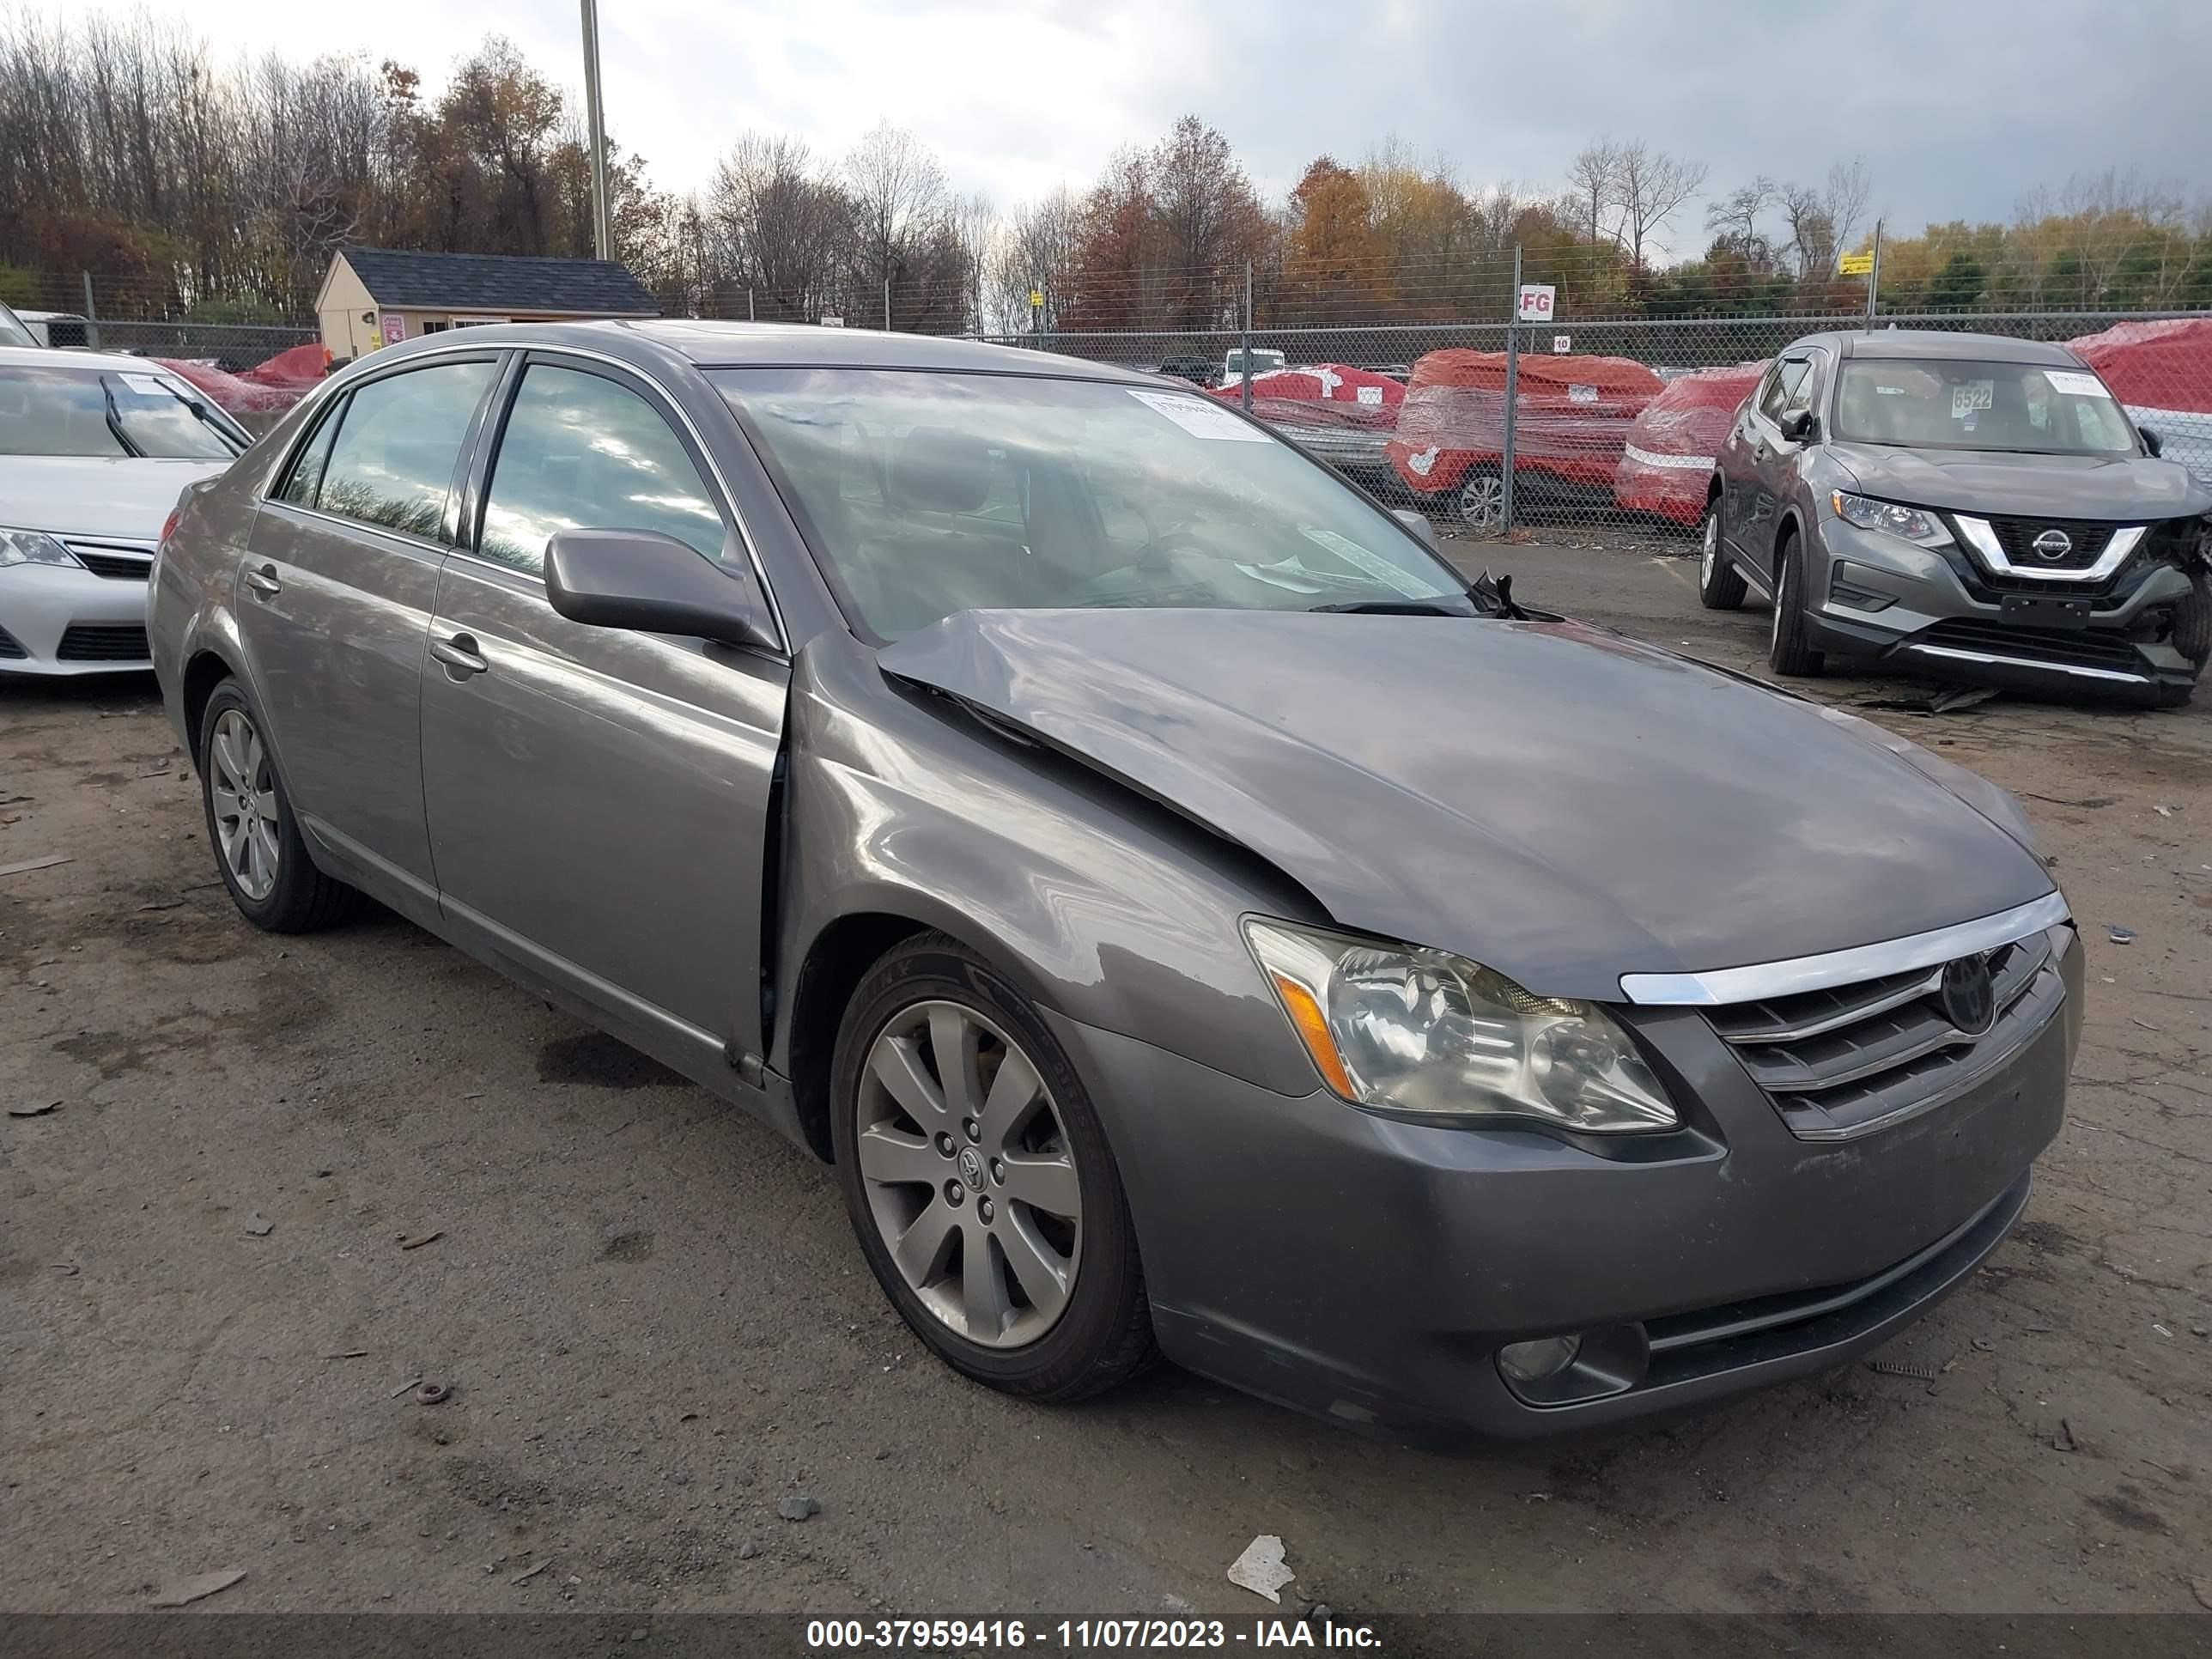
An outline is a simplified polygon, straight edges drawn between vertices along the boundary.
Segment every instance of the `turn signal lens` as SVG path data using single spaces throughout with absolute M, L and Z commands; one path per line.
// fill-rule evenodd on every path
M 1270 975 L 1293 1025 L 1316 1067 L 1330 1087 L 1345 1098 L 1357 1098 L 1357 1091 L 1346 1071 L 1328 1029 L 1327 1020 L 1311 993 L 1304 986 L 1280 974 Z

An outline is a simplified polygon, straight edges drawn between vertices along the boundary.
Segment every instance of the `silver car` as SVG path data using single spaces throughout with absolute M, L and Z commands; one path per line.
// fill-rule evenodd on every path
M 334 922 L 364 892 L 733 1102 L 833 1164 L 865 1259 L 906 1321 L 951 1365 L 999 1389 L 1066 1401 L 1117 1382 L 1157 1355 L 1366 1431 L 1439 1443 L 1617 1420 L 1829 1367 L 1882 1340 L 1973 1273 L 2023 1211 L 2033 1162 L 2057 1129 L 2081 1015 L 2081 948 L 2016 803 L 1984 781 L 1867 724 L 1468 585 L 1411 528 L 1220 401 L 1169 380 L 1024 351 L 852 331 L 672 323 L 494 326 L 382 350 L 321 387 L 184 510 L 153 584 L 154 655 L 171 715 L 198 768 L 221 875 L 246 919 L 283 931 Z
M 1771 599 L 1770 661 L 1782 674 L 1818 675 L 1831 655 L 2026 690 L 2087 689 L 2166 707 L 2186 702 L 2212 654 L 2212 566 L 2206 556 L 2212 493 L 2163 453 L 2158 429 L 2136 427 L 2098 374 L 2064 346 L 1980 334 L 1890 330 L 1809 335 L 1782 351 L 1741 407 L 1717 459 L 1703 529 L 1700 595 L 1708 609 L 1736 609 L 1751 586 Z
M 157 542 L 185 486 L 221 474 L 251 440 L 183 379 L 140 359 L 32 348 L 0 352 L 0 674 L 61 676 L 147 668 L 146 586 Z

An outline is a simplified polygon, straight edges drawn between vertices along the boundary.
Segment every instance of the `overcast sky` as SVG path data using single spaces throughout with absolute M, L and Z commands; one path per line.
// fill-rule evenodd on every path
M 2212 0 L 1822 0 L 1819 3 L 1608 0 L 600 0 L 609 129 L 665 189 L 699 186 L 732 136 L 749 127 L 790 131 L 834 156 L 883 117 L 909 128 L 938 150 L 958 189 L 987 192 L 1002 209 L 1064 181 L 1081 187 L 1118 143 L 1152 141 L 1187 110 L 1219 127 L 1271 200 L 1322 151 L 1352 162 L 1387 132 L 1451 161 L 1464 183 L 1554 188 L 1575 149 L 1601 134 L 1646 141 L 1707 161 L 1715 194 L 1762 173 L 1818 180 L 1833 161 L 1863 155 L 1874 182 L 1874 208 L 1910 231 L 1932 218 L 2008 218 L 2024 191 L 2118 167 L 2199 200 L 2212 191 Z M 149 9 L 189 22 L 223 50 L 361 51 L 416 65 L 432 84 L 484 33 L 503 33 L 556 80 L 580 86 L 579 11 L 574 0 L 386 0 L 365 8 L 273 0 L 196 0 Z M 1693 207 L 1672 240 L 1702 243 Z M 75 0 L 76 4 L 126 12 L 135 0 Z

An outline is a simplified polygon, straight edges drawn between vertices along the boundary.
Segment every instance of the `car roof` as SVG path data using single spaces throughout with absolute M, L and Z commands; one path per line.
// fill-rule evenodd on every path
M 174 371 L 150 358 L 76 349 L 40 347 L 5 348 L 5 356 L 0 356 L 0 367 L 15 368 L 25 364 L 80 369 L 91 368 L 174 376 Z
M 1972 361 L 2069 367 L 2080 367 L 2080 360 L 2064 345 L 1984 333 L 1930 330 L 1881 329 L 1856 331 L 1812 337 L 1795 343 L 1821 343 L 1837 351 L 1840 357 L 1875 360 Z
M 596 350 L 642 365 L 674 356 L 699 368 L 763 367 L 900 368 L 1006 374 L 1153 384 L 1157 376 L 1111 364 L 965 339 L 806 325 L 658 319 L 493 325 L 443 332 L 379 350 L 359 361 L 388 364 L 404 356 L 467 348 L 512 348 L 539 343 Z

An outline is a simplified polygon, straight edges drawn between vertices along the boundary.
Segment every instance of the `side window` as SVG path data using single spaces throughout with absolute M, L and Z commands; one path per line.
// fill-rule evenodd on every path
M 530 365 L 516 392 L 487 489 L 479 551 L 484 557 L 532 573 L 542 571 L 546 543 L 556 531 L 572 528 L 644 530 L 669 535 L 719 562 L 726 539 L 725 522 L 691 459 L 665 419 L 643 398 L 603 375 L 542 362 Z
M 323 474 L 318 504 L 324 511 L 433 540 L 441 539 L 449 492 L 466 430 L 496 370 L 490 361 L 439 364 L 369 382 L 353 392 Z
M 1809 364 L 1805 359 L 1784 359 L 1762 392 L 1759 410 L 1768 420 L 1777 422 L 1793 406 L 1793 401 L 1808 378 Z
M 1787 394 L 1782 414 L 1785 416 L 1809 410 L 1815 396 L 1820 378 L 1821 359 L 1817 356 L 1807 360 Z
M 335 438 L 342 421 L 346 398 L 342 397 L 333 399 L 323 413 L 315 431 L 295 458 L 276 498 L 296 507 L 315 507 Z

